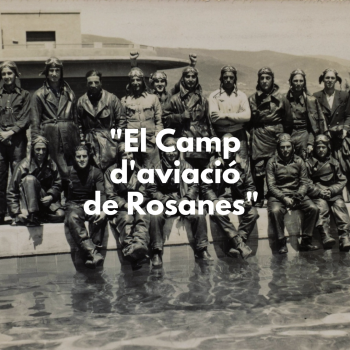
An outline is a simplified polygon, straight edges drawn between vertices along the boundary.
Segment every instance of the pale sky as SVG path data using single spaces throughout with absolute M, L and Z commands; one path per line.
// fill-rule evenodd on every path
M 188 0 L 35 0 L 0 0 L 0 11 L 67 11 L 72 10 L 81 12 L 82 33 L 125 38 L 136 43 L 154 46 L 171 47 L 218 49 L 257 51 L 262 50 L 270 50 L 300 55 L 330 55 L 350 59 L 350 1 L 280 1 Z

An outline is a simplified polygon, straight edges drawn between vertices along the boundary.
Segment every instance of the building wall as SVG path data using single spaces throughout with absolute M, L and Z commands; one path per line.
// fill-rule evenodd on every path
M 2 43 L 7 49 L 9 46 L 16 47 L 24 47 L 21 45 L 26 45 L 26 31 L 56 31 L 56 45 L 81 44 L 81 30 L 80 13 L 1 13 L 1 18 L 0 22 L 2 31 Z M 13 44 L 13 40 L 18 41 L 18 44 Z

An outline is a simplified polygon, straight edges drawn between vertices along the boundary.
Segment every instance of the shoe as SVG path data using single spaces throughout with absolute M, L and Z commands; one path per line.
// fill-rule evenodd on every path
M 135 261 L 144 259 L 147 255 L 148 253 L 148 249 L 145 245 L 140 242 L 134 242 L 129 245 L 122 250 L 124 256 L 132 259 L 135 260 Z
M 162 252 L 159 250 L 154 250 L 153 253 L 152 260 L 151 258 L 152 266 L 156 268 L 160 268 L 163 264 L 162 259 L 162 255 L 161 257 Z
M 82 241 L 80 245 L 83 251 L 87 253 L 88 259 L 85 263 L 86 268 L 94 269 L 99 266 L 103 264 L 104 260 L 103 256 L 99 253 L 96 246 L 92 241 L 91 239 L 87 239 L 83 241 Z
M 312 237 L 306 236 L 302 236 L 302 239 L 299 248 L 300 251 L 311 251 L 318 250 L 319 248 L 318 246 L 314 245 L 312 245 Z
M 323 228 L 319 228 L 319 230 L 322 241 L 323 246 L 325 250 L 328 249 L 332 249 L 332 248 L 336 242 L 334 238 L 330 235 L 330 233 L 325 231 Z
M 205 261 L 212 261 L 214 260 L 211 256 L 207 250 L 207 248 L 205 248 L 201 250 L 196 252 L 195 257 L 201 259 Z
M 348 252 L 350 249 L 350 239 L 348 234 L 346 234 L 339 237 L 339 250 L 341 251 Z
M 0 215 L 0 225 L 4 225 L 5 223 L 5 215 Z
M 277 240 L 279 241 L 279 254 L 284 254 L 288 253 L 288 249 L 286 243 L 287 243 L 287 239 L 285 238 Z
M 239 235 L 238 235 L 230 239 L 232 245 L 234 249 L 238 250 L 240 254 L 243 259 L 247 259 L 252 253 L 252 251 L 249 246 L 244 243 L 242 239 Z

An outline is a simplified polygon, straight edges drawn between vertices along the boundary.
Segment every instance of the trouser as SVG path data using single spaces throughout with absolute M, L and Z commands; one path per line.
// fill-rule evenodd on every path
M 269 159 L 270 158 L 264 158 L 262 159 L 258 159 L 254 161 L 253 162 L 253 177 L 256 189 L 258 193 L 257 201 L 258 203 L 264 200 L 265 194 L 264 188 L 265 186 L 265 172 L 267 163 Z
M 232 135 L 232 136 L 237 138 L 240 142 L 240 148 L 238 151 L 239 156 L 244 160 L 247 162 L 249 161 L 248 148 L 248 142 L 247 135 L 245 129 L 241 129 L 233 132 L 224 131 L 226 132 L 216 131 L 217 138 L 218 136 L 220 139 L 227 133 L 233 134 Z
M 77 245 L 80 246 L 83 241 L 90 238 L 95 245 L 100 246 L 102 245 L 106 223 L 106 219 L 97 224 L 94 224 L 95 216 L 86 214 L 82 205 L 69 203 L 67 207 L 65 219 L 65 226 L 68 227 L 69 231 Z M 84 223 L 86 220 L 89 221 L 89 235 L 86 229 Z
M 205 215 L 199 215 L 197 209 L 194 215 L 182 216 L 183 219 L 188 220 L 191 226 L 192 234 L 194 238 L 195 242 L 195 248 L 198 252 L 204 249 L 208 246 L 208 242 L 207 227 L 206 222 Z M 163 211 L 163 213 L 156 215 L 151 215 L 150 224 L 150 232 L 151 246 L 153 250 L 163 250 L 164 241 L 163 228 L 165 223 L 166 217 Z
M 7 210 L 6 193 L 7 190 L 9 166 L 12 173 L 14 168 L 26 155 L 27 140 L 25 131 L 22 131 L 11 136 L 10 141 L 10 145 L 7 140 L 6 142 L 0 142 L 0 216 L 4 216 Z
M 272 226 L 273 230 L 279 240 L 284 238 L 284 216 L 287 211 L 285 204 L 273 197 L 268 198 L 268 206 L 267 204 L 269 220 Z M 302 235 L 312 237 L 316 222 L 319 214 L 319 210 L 315 204 L 307 197 L 300 202 L 301 203 L 292 209 L 300 209 L 304 213 L 304 217 L 302 229 Z
M 149 235 L 150 219 L 150 214 L 146 213 L 144 216 L 136 212 L 132 215 L 128 215 L 127 211 L 119 211 L 116 215 L 113 221 L 116 226 L 116 229 L 119 234 L 121 246 L 124 248 L 134 243 L 140 243 L 148 248 L 149 243 L 150 239 Z
M 295 154 L 301 157 L 305 160 L 307 155 L 307 148 L 309 136 L 309 133 L 307 129 L 293 129 L 292 135 L 291 135 L 293 143 L 294 143 L 294 150 Z
M 31 175 L 26 175 L 22 180 L 20 186 L 20 207 L 22 212 L 26 211 L 30 214 L 37 214 L 40 218 L 47 219 L 52 222 L 64 222 L 64 212 L 60 206 L 59 202 L 53 203 L 48 207 L 46 207 L 42 204 L 40 200 L 47 195 L 44 189 L 42 189 L 39 180 L 35 176 Z
M 160 160 L 159 150 L 155 143 L 150 142 L 147 138 L 146 143 L 146 152 L 141 152 L 141 150 L 140 150 L 136 153 L 135 154 L 135 159 L 139 165 L 144 167 L 147 169 L 154 169 L 157 164 L 159 164 Z
M 219 225 L 225 233 L 229 239 L 233 238 L 239 234 L 245 241 L 249 238 L 249 236 L 253 230 L 257 220 L 259 216 L 255 207 L 251 207 L 244 210 L 244 214 L 240 216 L 240 222 L 238 228 L 238 232 L 235 227 L 231 221 L 228 215 L 221 215 L 216 212 L 211 216 Z
M 350 219 L 348 211 L 346 206 L 344 200 L 340 198 L 334 201 L 327 201 L 321 198 L 313 199 L 313 200 L 319 210 L 319 217 L 316 224 L 317 227 L 322 227 L 325 233 L 330 233 L 330 208 L 333 214 L 338 232 L 340 236 L 344 234 L 347 235 L 350 233 Z

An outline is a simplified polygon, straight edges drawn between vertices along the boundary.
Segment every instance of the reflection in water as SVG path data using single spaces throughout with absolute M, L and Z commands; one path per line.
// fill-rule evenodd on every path
M 94 270 L 89 270 L 79 263 L 79 255 L 73 254 L 74 266 L 68 256 L 38 257 L 30 262 L 36 266 L 27 266 L 29 274 L 19 273 L 15 275 L 1 275 L 0 294 L 0 349 L 95 349 L 110 350 L 127 348 L 158 349 L 211 349 L 215 348 L 270 349 L 347 349 L 350 330 L 350 255 L 335 251 L 321 251 L 280 256 L 255 256 L 247 261 L 223 258 L 210 265 L 192 259 L 192 255 L 176 248 L 170 248 L 164 253 L 173 258 L 165 259 L 164 269 L 153 269 L 146 263 L 139 269 L 133 269 L 130 264 L 119 259 L 118 252 L 108 251 L 105 266 Z M 181 253 L 181 259 L 173 260 Z M 5 264 L 10 264 L 12 260 L 8 259 Z

